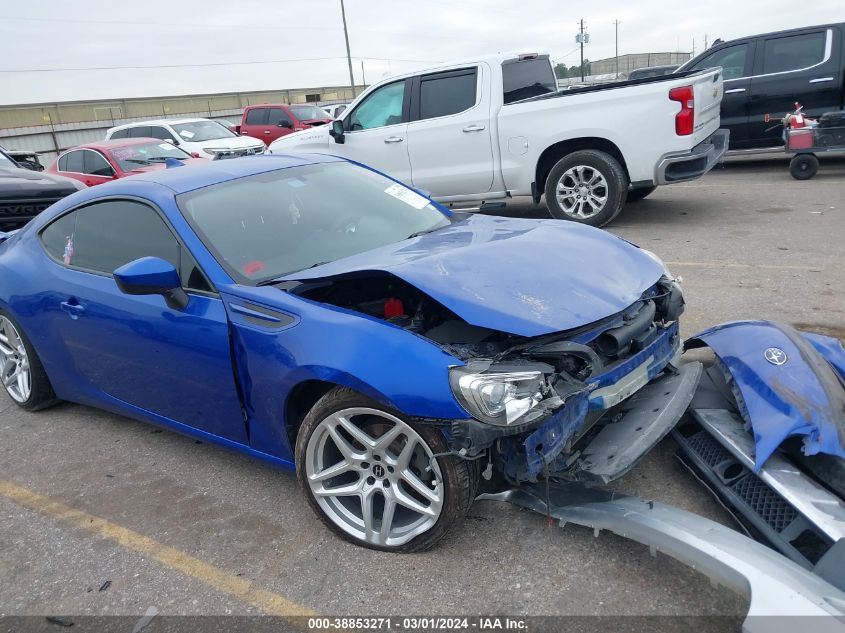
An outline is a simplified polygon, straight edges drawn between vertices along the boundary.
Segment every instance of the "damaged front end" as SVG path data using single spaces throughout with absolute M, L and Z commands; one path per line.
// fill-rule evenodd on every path
M 487 460 L 486 477 L 494 474 L 510 484 L 532 481 L 550 473 L 573 480 L 609 482 L 625 473 L 676 424 L 693 396 L 701 368 L 693 364 L 680 368 L 672 364 L 680 350 L 678 319 L 684 306 L 681 288 L 666 274 L 623 311 L 575 329 L 536 336 L 525 336 L 471 324 L 431 296 L 393 274 L 370 272 L 289 283 L 284 289 L 305 298 L 381 319 L 433 342 L 464 364 L 451 367 L 449 379 L 454 396 L 472 418 L 453 420 L 423 420 L 442 428 L 453 452 L 467 459 Z

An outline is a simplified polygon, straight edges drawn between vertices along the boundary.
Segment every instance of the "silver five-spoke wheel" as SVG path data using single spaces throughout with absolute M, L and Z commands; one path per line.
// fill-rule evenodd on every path
M 9 319 L 0 314 L 0 380 L 11 397 L 18 403 L 24 403 L 30 398 L 32 387 L 32 377 L 28 355 L 21 336 Z
M 557 201 L 564 212 L 571 217 L 583 220 L 593 217 L 603 210 L 608 200 L 608 184 L 603 174 L 595 168 L 587 165 L 576 165 L 565 171 L 558 181 L 555 190 Z
M 442 474 L 430 448 L 419 434 L 402 420 L 388 413 L 370 408 L 345 408 L 329 415 L 318 423 L 307 443 L 304 467 L 307 484 L 320 508 L 335 525 L 349 535 L 373 545 L 384 547 L 400 546 L 431 529 L 437 522 L 444 504 L 444 486 Z

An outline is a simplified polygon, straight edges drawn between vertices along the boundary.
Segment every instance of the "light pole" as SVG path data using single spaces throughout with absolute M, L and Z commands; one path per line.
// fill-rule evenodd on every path
M 583 18 L 579 21 L 579 25 L 580 23 L 579 32 L 576 36 L 576 43 L 580 43 L 580 56 L 581 62 L 580 66 L 581 70 L 581 77 L 582 83 L 585 79 L 584 56 L 584 44 L 589 42 L 589 35 L 584 33 L 584 22 Z
M 618 31 L 619 21 L 618 19 L 614 21 L 615 29 L 615 68 L 616 80 L 619 76 L 619 64 L 618 41 Z
M 353 100 L 356 96 L 356 93 L 352 66 L 348 32 L 345 14 L 344 1 L 340 0 L 340 4 L 341 8 L 343 25 L 345 40 L 347 56 L 349 76 Z

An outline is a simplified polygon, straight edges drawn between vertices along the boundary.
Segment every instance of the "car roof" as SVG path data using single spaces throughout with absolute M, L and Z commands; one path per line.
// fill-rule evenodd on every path
M 211 119 L 200 117 L 193 118 L 183 118 L 165 119 L 145 120 L 128 123 L 112 127 L 109 131 L 135 127 L 159 125 L 171 125 L 181 123 L 190 123 L 204 121 L 211 121 Z
M 796 34 L 810 30 L 819 29 L 836 28 L 841 28 L 845 27 L 845 23 L 833 23 L 829 24 L 812 25 L 790 29 L 750 35 L 735 38 L 728 40 L 720 41 L 704 51 L 705 53 L 716 47 L 721 47 L 727 44 L 744 41 L 751 39 L 764 38 L 777 35 L 783 35 Z M 696 57 L 701 57 L 702 53 Z
M 348 162 L 341 158 L 325 154 L 306 154 L 285 154 L 259 155 L 232 159 L 210 160 L 205 163 L 167 169 L 135 175 L 130 179 L 136 182 L 144 181 L 165 186 L 179 194 L 228 181 L 244 177 L 277 170 L 308 165 L 333 162 Z
M 111 150 L 117 148 L 138 145 L 144 145 L 152 143 L 165 143 L 165 140 L 149 137 L 113 139 L 82 144 L 74 147 L 67 151 L 82 149 L 107 150 Z

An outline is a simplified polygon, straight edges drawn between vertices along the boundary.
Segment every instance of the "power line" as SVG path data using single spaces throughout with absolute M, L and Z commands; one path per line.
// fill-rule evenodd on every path
M 118 66 L 100 66 L 65 68 L 40 68 L 18 69 L 0 69 L 0 73 L 36 73 L 93 71 L 104 70 L 155 69 L 180 68 L 209 67 L 270 64 L 310 62 L 319 61 L 332 61 L 347 58 L 345 56 L 271 60 L 185 64 L 134 65 Z M 440 63 L 440 60 L 428 60 L 356 56 L 355 59 L 413 63 Z

